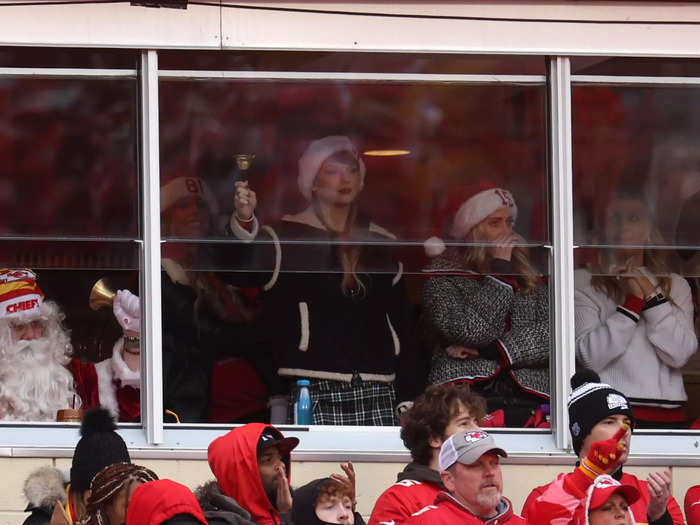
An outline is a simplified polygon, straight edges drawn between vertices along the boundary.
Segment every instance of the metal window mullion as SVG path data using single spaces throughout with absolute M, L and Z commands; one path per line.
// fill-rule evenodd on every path
M 611 85 L 615 86 L 656 87 L 695 87 L 700 86 L 700 77 L 674 77 L 652 76 L 623 76 L 601 75 L 571 75 L 571 82 L 574 84 L 590 84 L 610 86 Z
M 11 67 L 0 68 L 0 78 L 49 78 L 82 79 L 136 79 L 138 71 L 134 69 L 98 69 L 76 68 L 33 68 Z
M 553 294 L 554 303 L 552 324 L 554 339 L 551 363 L 554 368 L 553 382 L 551 390 L 554 406 L 554 436 L 557 449 L 568 449 L 570 445 L 567 404 L 570 377 L 575 371 L 574 303 L 573 224 L 571 87 L 570 62 L 568 57 L 554 57 L 549 59 L 550 133 L 550 163 L 552 180 Z
M 160 78 L 171 80 L 232 80 L 327 81 L 364 81 L 424 83 L 443 82 L 469 84 L 501 84 L 540 85 L 546 83 L 546 75 L 508 75 L 486 74 L 429 74 L 353 72 L 320 72 L 298 71 L 230 71 L 208 70 L 160 70 L 159 74 Z
M 141 277 L 142 335 L 142 364 L 141 413 L 148 444 L 163 444 L 162 357 L 161 281 L 160 268 L 160 193 L 159 140 L 158 61 L 156 50 L 144 50 L 141 56 L 140 88 L 141 92 L 141 171 L 142 217 L 143 239 L 141 254 L 143 272 Z

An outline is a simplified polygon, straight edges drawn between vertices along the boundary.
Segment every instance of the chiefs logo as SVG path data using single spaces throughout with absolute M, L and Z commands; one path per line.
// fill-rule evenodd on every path
M 465 434 L 465 441 L 469 443 L 477 441 L 484 439 L 488 437 L 488 433 L 481 431 L 470 431 Z
M 12 270 L 0 271 L 0 283 L 7 283 L 25 279 L 35 280 L 36 276 L 33 271 L 27 270 L 23 270 Z
M 615 479 L 608 475 L 602 475 L 595 478 L 594 484 L 595 488 L 601 488 L 599 489 L 615 486 L 620 486 L 621 484 Z

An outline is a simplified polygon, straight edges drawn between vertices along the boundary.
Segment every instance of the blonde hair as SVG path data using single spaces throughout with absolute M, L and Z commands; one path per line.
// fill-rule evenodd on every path
M 598 261 L 586 265 L 591 274 L 591 286 L 619 304 L 624 302 L 627 292 L 624 285 L 624 280 L 620 279 L 615 275 L 609 275 L 612 267 L 618 263 L 615 257 L 615 250 L 607 249 L 598 249 Z M 643 263 L 658 280 L 658 285 L 669 300 L 673 302 L 670 296 L 671 283 L 670 270 L 666 250 L 655 250 L 644 247 L 643 252 Z M 641 202 L 647 212 L 646 220 L 649 226 L 649 240 L 652 246 L 657 246 L 666 244 L 660 232 L 653 223 L 653 219 L 642 195 L 637 189 L 620 188 L 612 197 L 598 219 L 599 231 L 604 231 L 605 215 L 607 209 L 614 200 L 635 200 Z
M 344 296 L 361 298 L 367 296 L 367 287 L 357 274 L 360 258 L 362 251 L 361 245 L 354 243 L 345 244 L 341 243 L 338 247 L 338 254 L 343 272 L 343 276 L 340 286 Z M 356 239 L 355 229 L 358 212 L 358 207 L 355 201 L 351 204 L 344 230 L 340 232 L 331 228 L 324 217 L 317 198 L 313 193 L 311 203 L 314 212 L 327 231 L 337 234 L 340 241 Z M 356 166 L 359 171 L 360 165 L 358 159 L 351 151 L 339 151 L 328 157 L 336 161 L 345 163 L 350 166 Z
M 611 250 L 607 249 L 599 249 L 598 261 L 587 265 L 591 275 L 591 286 L 619 304 L 623 303 L 627 294 L 624 284 L 624 280 L 620 279 L 615 275 L 609 275 L 611 269 L 617 262 Z M 670 301 L 671 278 L 667 255 L 665 250 L 652 250 L 643 248 L 643 263 L 658 280 L 658 285 Z M 655 227 L 651 227 L 650 240 L 653 245 L 659 245 L 664 243 L 660 233 Z
M 521 277 L 524 284 L 520 289 L 526 294 L 535 290 L 541 283 L 541 275 L 530 262 L 528 254 L 528 248 L 516 246 L 512 251 L 512 261 L 517 275 Z M 470 246 L 465 249 L 461 250 L 462 261 L 466 267 L 479 273 L 486 274 L 490 272 L 490 265 L 492 258 L 489 252 L 488 246 Z M 479 242 L 480 225 L 479 224 L 470 230 L 465 239 L 467 242 Z

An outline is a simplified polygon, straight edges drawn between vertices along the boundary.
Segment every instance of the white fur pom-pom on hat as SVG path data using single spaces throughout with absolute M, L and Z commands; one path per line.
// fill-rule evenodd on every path
M 444 241 L 439 237 L 434 235 L 427 239 L 424 243 L 424 249 L 427 256 L 432 257 L 436 257 L 440 255 L 445 251 L 446 247 Z
M 365 166 L 355 146 L 349 138 L 345 136 L 328 136 L 312 142 L 305 151 L 299 161 L 298 186 L 300 192 L 307 200 L 311 200 L 313 183 L 320 168 L 324 161 L 337 152 L 346 151 L 350 152 L 355 155 L 358 160 L 360 171 L 360 187 L 364 186 L 365 170 Z

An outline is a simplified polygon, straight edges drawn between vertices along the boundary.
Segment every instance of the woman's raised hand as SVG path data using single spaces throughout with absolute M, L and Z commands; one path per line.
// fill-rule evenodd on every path
M 635 295 L 641 298 L 644 298 L 654 294 L 656 290 L 656 288 L 640 268 L 632 265 L 631 261 L 627 261 L 626 265 L 622 269 L 620 276 L 625 278 L 625 290 L 630 294 Z
M 478 350 L 460 345 L 452 345 L 447 347 L 445 351 L 451 357 L 457 359 L 467 359 L 472 358 L 479 357 L 479 353 Z
M 248 181 L 236 181 L 235 185 L 234 206 L 237 219 L 244 221 L 249 221 L 252 217 L 257 204 L 257 199 L 256 194 L 248 185 Z
M 512 251 L 515 243 L 522 242 L 522 238 L 516 233 L 509 233 L 498 237 L 493 240 L 493 245 L 490 249 L 491 258 L 510 261 L 512 256 Z

